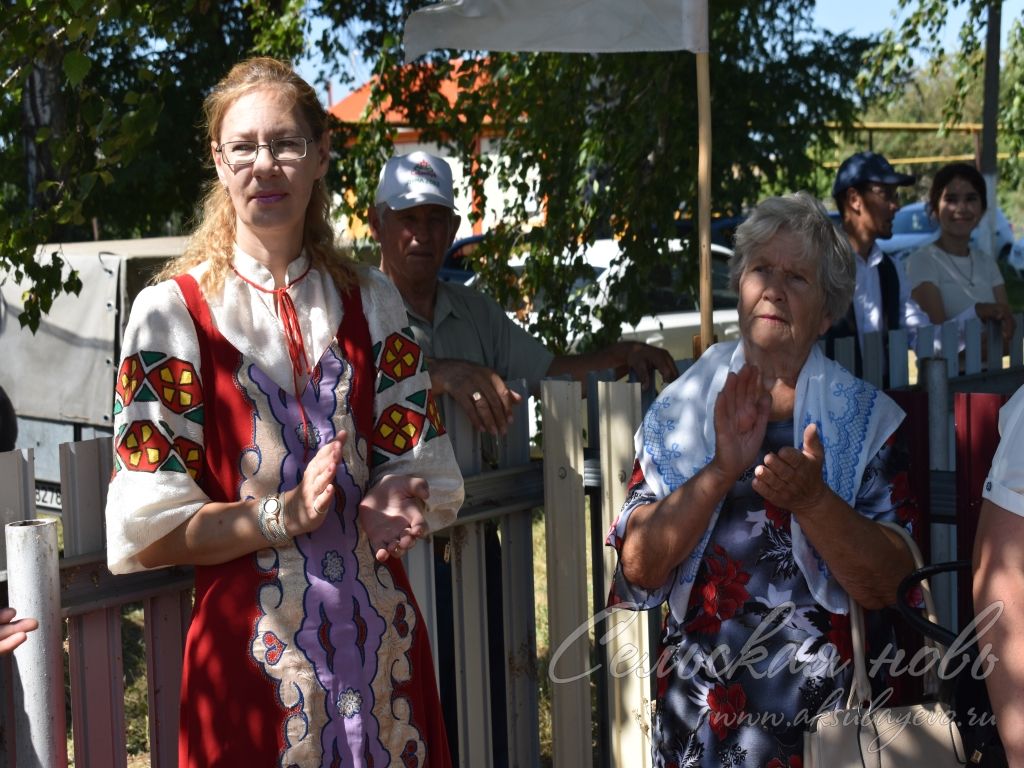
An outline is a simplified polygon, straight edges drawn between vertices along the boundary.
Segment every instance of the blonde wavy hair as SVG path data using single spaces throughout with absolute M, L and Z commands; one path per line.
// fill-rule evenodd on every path
M 311 129 L 314 142 L 318 141 L 328 129 L 328 117 L 311 86 L 298 75 L 288 63 L 266 57 L 254 57 L 236 64 L 204 100 L 204 115 L 210 141 L 217 144 L 225 113 L 238 98 L 258 89 L 273 88 L 292 97 Z M 166 265 L 155 278 L 154 282 L 173 278 L 204 262 L 210 265 L 201 281 L 204 292 L 218 293 L 233 263 L 236 216 L 231 200 L 216 176 L 206 185 L 195 228 L 187 243 L 183 254 Z M 306 211 L 302 245 L 311 258 L 313 267 L 329 273 L 340 293 L 346 293 L 359 282 L 353 261 L 338 247 L 330 217 L 330 200 L 322 179 L 315 182 Z

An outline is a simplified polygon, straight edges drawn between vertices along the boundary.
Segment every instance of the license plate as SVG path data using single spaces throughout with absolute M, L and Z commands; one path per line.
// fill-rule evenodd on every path
M 35 501 L 37 508 L 58 511 L 62 510 L 60 486 L 41 485 L 37 483 L 35 494 Z

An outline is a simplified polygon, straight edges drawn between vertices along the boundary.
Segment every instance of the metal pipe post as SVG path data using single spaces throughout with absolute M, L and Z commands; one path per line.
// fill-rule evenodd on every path
M 932 472 L 949 472 L 955 470 L 955 459 L 953 451 L 952 424 L 949 396 L 948 365 L 945 357 L 929 357 L 920 360 L 920 378 L 928 394 L 929 467 Z M 933 593 L 940 618 L 944 626 L 958 626 L 956 612 L 956 583 L 954 574 L 944 574 L 931 580 Z M 932 563 L 956 559 L 956 538 L 955 525 L 932 523 L 930 533 Z M 957 349 L 954 345 L 943 349 Z M 950 352 L 954 359 L 957 353 Z
M 67 768 L 67 753 L 63 661 L 63 646 L 56 520 L 34 519 L 9 523 L 6 527 L 6 543 L 8 558 L 8 600 L 20 616 L 38 619 L 39 626 L 13 654 L 14 733 L 16 764 L 20 768 Z

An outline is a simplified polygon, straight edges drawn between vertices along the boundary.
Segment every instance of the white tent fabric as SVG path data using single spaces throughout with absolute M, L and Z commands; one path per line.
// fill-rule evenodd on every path
M 410 61 L 434 48 L 501 51 L 620 52 L 671 50 L 708 51 L 708 0 L 446 0 L 414 12 L 406 20 L 404 39 L 405 59 Z

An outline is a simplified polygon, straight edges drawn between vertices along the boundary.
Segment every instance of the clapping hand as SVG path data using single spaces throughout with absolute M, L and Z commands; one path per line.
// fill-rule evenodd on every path
M 752 489 L 775 506 L 789 510 L 796 514 L 813 510 L 819 506 L 830 491 L 823 478 L 822 471 L 824 456 L 824 448 L 815 424 L 811 423 L 804 430 L 802 450 L 787 446 L 776 453 L 767 454 L 763 464 L 756 468 Z
M 425 501 L 429 496 L 429 488 L 426 479 L 407 475 L 386 475 L 369 489 L 359 505 L 358 520 L 368 538 L 377 560 L 384 563 L 389 557 L 400 558 L 429 532 L 424 512 Z
M 336 437 L 321 447 L 305 469 L 299 485 L 284 497 L 285 508 L 284 523 L 286 530 L 292 537 L 315 530 L 323 524 L 335 493 L 335 479 L 338 467 L 343 462 L 343 448 L 347 439 L 347 432 L 339 431 Z
M 763 442 L 772 403 L 771 396 L 764 386 L 759 367 L 748 363 L 738 373 L 730 372 L 715 404 L 714 417 L 716 436 L 716 451 L 711 466 L 730 482 L 734 482 L 756 459 Z

